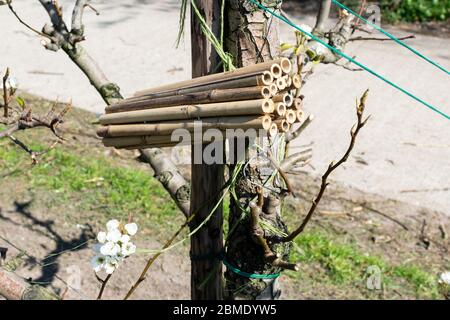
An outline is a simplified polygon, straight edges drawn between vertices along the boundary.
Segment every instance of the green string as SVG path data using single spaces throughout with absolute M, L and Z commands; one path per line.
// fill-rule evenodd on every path
M 233 266 L 224 259 L 223 258 L 223 263 L 228 269 L 237 274 L 244 277 L 254 279 L 274 279 L 279 277 L 280 275 L 280 273 L 272 274 L 259 274 L 249 273 L 242 271 L 239 269 Z
M 332 2 L 343 9 L 347 10 L 349 12 L 353 15 L 379 31 L 394 41 L 398 44 L 406 48 L 415 54 L 443 71 L 448 75 L 450 75 L 450 72 L 436 62 L 422 54 L 415 49 L 405 43 L 388 32 L 374 24 L 369 21 L 346 6 L 335 0 L 332 0 Z
M 306 31 L 299 27 L 289 20 L 282 16 L 278 14 L 259 3 L 255 0 L 248 0 L 261 9 L 269 13 L 275 17 L 282 21 L 318 42 L 332 51 L 348 60 L 350 62 L 356 65 L 380 79 L 423 105 L 442 116 L 449 120 L 450 120 L 450 115 L 447 114 L 416 96 L 408 91 L 389 80 L 349 56 L 310 33 Z

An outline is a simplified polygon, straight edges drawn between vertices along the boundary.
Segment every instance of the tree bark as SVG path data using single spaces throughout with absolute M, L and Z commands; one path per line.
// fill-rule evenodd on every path
M 191 299 L 196 300 L 221 300 L 223 295 L 222 272 L 222 263 L 218 258 L 223 249 L 223 228 L 222 204 L 220 204 L 210 219 L 191 239 Z M 190 227 L 195 228 L 209 215 L 221 196 L 221 191 L 224 181 L 224 166 L 220 164 L 207 165 L 195 163 L 195 152 L 203 151 L 204 146 L 199 148 L 194 145 L 192 149 L 192 163 L 191 168 L 192 172 L 191 185 L 191 213 L 196 215 Z M 191 12 L 192 72 L 192 76 L 197 77 L 212 73 L 217 69 L 219 62 L 217 54 L 201 31 L 199 22 L 192 9 Z M 220 0 L 197 0 L 196 3 L 198 8 L 205 20 L 217 37 L 219 37 L 220 29 Z
M 34 285 L 30 284 L 12 272 L 6 270 L 0 267 L 0 295 L 9 300 L 58 300 L 61 298 L 59 296 L 47 289 L 43 287 L 38 285 Z
M 253 239 L 251 231 L 251 222 L 250 215 L 244 215 L 241 208 L 248 208 L 251 200 L 258 196 L 259 191 L 256 185 L 262 185 L 267 178 L 273 171 L 270 162 L 257 159 L 250 162 L 246 169 L 245 176 L 241 175 L 236 187 L 238 202 L 231 200 L 230 207 L 229 225 L 231 229 L 236 226 L 233 232 L 229 234 L 227 242 L 226 263 L 246 273 L 269 274 L 275 274 L 280 271 L 279 267 L 274 267 L 265 260 L 263 247 Z M 250 2 L 235 0 L 229 0 L 227 9 L 228 15 L 226 49 L 235 57 L 235 65 L 241 67 L 277 58 L 279 54 L 279 32 L 278 20 L 265 13 Z M 225 274 L 227 298 L 232 299 L 241 297 L 247 299 L 276 299 L 280 294 L 276 279 L 253 279 L 236 273 L 228 267 Z M 281 218 L 281 209 L 280 188 L 276 185 L 270 187 L 277 192 L 268 192 L 264 189 L 264 209 L 260 219 L 264 220 L 278 230 L 286 232 L 286 227 Z M 290 244 L 275 245 L 270 248 L 285 259 L 289 256 Z M 262 3 L 270 8 L 280 11 L 281 0 L 267 0 Z

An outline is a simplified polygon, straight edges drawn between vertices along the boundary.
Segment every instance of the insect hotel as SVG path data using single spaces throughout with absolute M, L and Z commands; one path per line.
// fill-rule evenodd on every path
M 178 129 L 184 129 L 194 132 L 195 121 L 201 120 L 203 130 L 214 128 L 223 131 L 230 129 L 264 129 L 270 137 L 278 133 L 288 131 L 293 124 L 300 121 L 303 115 L 301 98 L 295 98 L 293 92 L 301 87 L 302 82 L 300 76 L 294 72 L 290 59 L 282 58 L 277 60 L 270 61 L 218 74 L 213 74 L 138 92 L 135 96 L 106 107 L 105 114 L 99 118 L 101 126 L 96 133 L 103 138 L 104 146 L 128 149 L 138 149 L 156 147 L 166 147 L 178 145 L 180 141 L 173 141 L 172 133 Z M 190 144 L 212 142 L 203 140 L 194 141 L 194 136 L 189 142 Z

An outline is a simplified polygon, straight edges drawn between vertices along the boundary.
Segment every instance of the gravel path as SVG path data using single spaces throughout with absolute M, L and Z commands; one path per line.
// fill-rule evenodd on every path
M 368 87 L 371 91 L 368 104 L 368 113 L 372 114 L 372 119 L 362 133 L 355 152 L 344 168 L 336 172 L 335 179 L 363 190 L 450 213 L 450 130 L 449 121 L 437 115 L 365 72 L 353 72 L 332 66 L 320 66 L 304 89 L 307 111 L 315 114 L 316 119 L 297 144 L 315 143 L 315 153 L 313 161 L 314 173 L 319 174 L 324 170 L 329 162 L 339 156 L 345 149 L 348 142 L 348 132 L 354 120 L 354 100 Z M 84 44 L 92 56 L 101 62 L 101 66 L 112 81 L 117 82 L 126 96 L 140 89 L 189 78 L 190 74 L 190 50 L 188 40 L 177 50 L 174 45 L 177 32 L 179 0 L 132 0 L 126 1 L 94 1 L 102 15 L 98 16 L 88 10 L 85 15 L 86 32 L 87 40 Z M 0 26 L 2 42 L 0 49 L 0 70 L 9 65 L 21 83 L 21 88 L 47 98 L 64 100 L 72 98 L 75 105 L 98 113 L 102 112 L 103 103 L 81 72 L 61 52 L 53 53 L 40 48 L 39 39 L 18 23 L 4 5 L 0 9 Z M 427 64 L 397 45 L 387 42 L 354 42 L 349 45 L 347 51 L 351 55 L 356 55 L 360 61 L 428 101 L 450 113 L 450 81 L 447 75 Z M 450 69 L 450 40 L 418 35 L 416 40 L 409 40 L 412 45 L 444 66 Z M 37 1 L 14 0 L 15 7 L 24 19 L 39 29 L 47 20 L 46 14 Z M 285 41 L 291 38 L 293 32 L 283 25 L 282 36 Z M 61 1 L 68 15 L 72 1 Z M 301 23 L 312 23 L 313 18 L 307 18 Z M 401 37 L 404 32 L 392 30 Z

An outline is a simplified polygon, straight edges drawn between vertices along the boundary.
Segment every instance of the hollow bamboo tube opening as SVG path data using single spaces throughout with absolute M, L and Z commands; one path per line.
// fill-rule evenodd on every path
M 280 129 L 282 132 L 286 132 L 290 129 L 290 125 L 286 120 L 282 120 L 280 124 Z
M 277 135 L 278 133 L 278 125 L 277 127 L 276 123 L 272 123 L 268 132 L 269 132 L 269 135 L 272 136 L 272 137 Z
M 297 120 L 297 113 L 294 111 L 290 109 L 288 110 L 287 110 L 286 114 L 285 118 L 286 116 L 286 121 L 290 124 L 292 124 L 296 122 Z
M 268 115 L 267 115 L 262 118 L 262 126 L 264 130 L 269 131 L 271 127 L 272 123 L 272 120 L 270 116 Z
M 277 79 L 281 77 L 282 77 L 283 73 L 281 66 L 277 63 L 275 63 L 271 66 L 270 71 L 271 73 L 274 78 Z
M 290 73 L 292 69 L 292 65 L 291 61 L 287 58 L 283 58 L 280 63 L 280 65 L 282 70 L 285 74 L 289 74 Z
M 296 74 L 292 76 L 292 85 L 297 89 L 301 88 L 302 84 L 302 81 L 300 75 Z
M 276 84 L 274 83 L 273 83 L 269 86 L 272 97 L 273 96 L 275 96 L 278 92 L 278 88 Z
M 277 104 L 276 109 L 276 114 L 281 117 L 285 116 L 287 109 L 285 104 L 281 102 Z
M 279 90 L 281 91 L 285 89 L 286 87 L 286 82 L 284 78 L 283 77 L 276 79 L 276 84 Z
M 287 107 L 291 107 L 294 101 L 294 100 L 291 94 L 287 93 L 286 92 L 283 96 L 283 101 Z
M 273 81 L 274 80 L 272 75 L 271 72 L 267 71 L 265 71 L 262 76 L 262 81 L 264 85 L 270 85 Z
M 297 110 L 296 114 L 297 118 L 297 121 L 300 122 L 303 120 L 304 113 L 303 110 Z
M 295 98 L 294 101 L 294 105 L 295 109 L 299 110 L 302 109 L 303 105 L 303 100 L 299 98 Z
M 263 101 L 262 105 L 262 109 L 264 113 L 273 113 L 274 109 L 274 102 L 272 100 L 268 99 L 267 99 Z
M 272 96 L 272 92 L 269 86 L 266 86 L 262 88 L 261 93 L 263 98 L 268 99 Z

